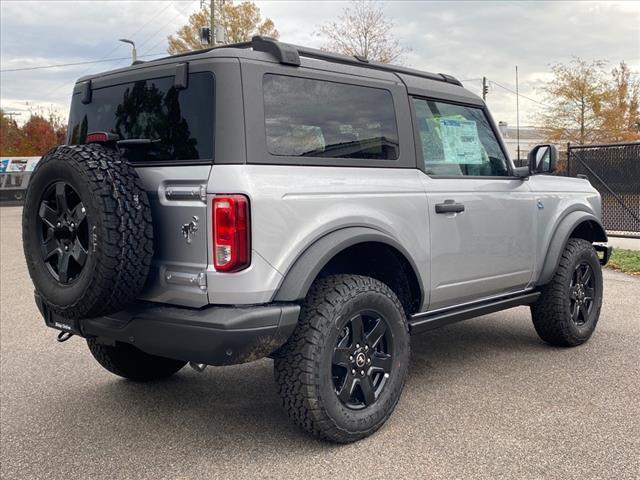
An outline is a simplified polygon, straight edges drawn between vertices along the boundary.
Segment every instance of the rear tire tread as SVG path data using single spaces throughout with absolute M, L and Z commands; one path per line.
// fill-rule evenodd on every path
M 348 443 L 365 437 L 378 430 L 391 414 L 399 396 L 384 417 L 372 427 L 365 431 L 351 432 L 341 428 L 328 416 L 319 395 L 319 380 L 316 373 L 320 370 L 320 355 L 314 354 L 325 344 L 329 331 L 334 325 L 337 312 L 343 304 L 361 293 L 375 291 L 391 299 L 398 310 L 404 315 L 403 307 L 395 294 L 387 285 L 370 277 L 343 274 L 323 278 L 313 284 L 302 306 L 299 323 L 291 337 L 275 357 L 274 373 L 283 408 L 292 421 L 311 434 L 321 438 L 339 443 Z M 405 375 L 399 390 L 404 386 Z M 405 326 L 408 335 L 408 327 L 405 321 Z
M 83 145 L 63 145 L 49 151 L 36 166 L 34 176 L 48 163 L 62 158 L 85 176 L 92 194 L 101 206 L 101 219 L 107 234 L 99 237 L 93 253 L 97 250 L 95 271 L 91 275 L 83 294 L 72 304 L 59 304 L 55 298 L 43 297 L 48 306 L 59 315 L 72 318 L 101 316 L 120 310 L 139 295 L 148 276 L 153 255 L 153 230 L 149 201 L 135 169 L 115 151 L 97 144 Z M 25 252 L 30 272 L 35 271 L 34 262 L 42 261 L 37 253 L 38 246 L 30 246 L 29 215 L 35 215 L 39 207 L 39 192 L 28 192 L 23 219 L 23 240 L 25 244 Z
M 186 365 L 186 362 L 152 355 L 145 353 L 133 346 L 125 343 L 117 343 L 113 346 L 101 344 L 95 338 L 88 338 L 87 343 L 90 351 L 99 364 L 111 373 L 130 380 L 141 382 L 158 380 L 166 378 L 174 374 Z

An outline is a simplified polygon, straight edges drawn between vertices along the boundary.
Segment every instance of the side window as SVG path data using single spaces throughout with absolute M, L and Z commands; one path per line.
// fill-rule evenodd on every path
M 445 103 L 436 101 L 413 98 L 416 118 L 424 160 L 425 172 L 431 176 L 508 176 L 507 160 L 485 114 L 482 109 Z
M 397 160 L 399 153 L 399 142 L 394 107 L 391 93 L 387 90 L 304 78 L 270 74 L 263 76 L 264 107 L 267 149 L 270 154 L 280 156 L 347 158 L 356 159 Z

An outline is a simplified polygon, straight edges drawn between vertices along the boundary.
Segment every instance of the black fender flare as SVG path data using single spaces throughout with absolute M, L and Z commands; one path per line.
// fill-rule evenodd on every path
M 324 266 L 336 255 L 347 248 L 357 244 L 368 242 L 379 242 L 394 248 L 404 256 L 411 266 L 420 286 L 420 290 L 424 295 L 424 290 L 418 268 L 413 259 L 399 242 L 389 235 L 376 229 L 365 227 L 346 227 L 327 234 L 317 240 L 301 253 L 286 273 L 283 280 L 272 301 L 298 301 L 304 299 L 313 282 Z
M 565 216 L 559 223 L 555 230 L 551 241 L 547 250 L 546 256 L 536 285 L 544 285 L 550 281 L 555 273 L 559 264 L 561 256 L 566 244 L 574 230 L 582 223 L 587 222 L 596 227 L 593 233 L 594 241 L 603 242 L 607 242 L 607 235 L 599 219 L 592 214 L 584 211 L 573 211 Z

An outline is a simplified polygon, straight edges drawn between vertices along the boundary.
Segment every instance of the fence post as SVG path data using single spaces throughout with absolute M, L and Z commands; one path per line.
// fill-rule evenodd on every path
M 570 162 L 571 164 L 570 157 L 570 142 L 567 142 L 567 176 L 571 177 L 571 173 Z

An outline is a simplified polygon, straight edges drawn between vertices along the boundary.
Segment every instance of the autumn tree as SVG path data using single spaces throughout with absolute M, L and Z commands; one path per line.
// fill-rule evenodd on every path
M 263 35 L 275 38 L 279 38 L 279 34 L 275 27 L 274 22 L 269 18 L 262 19 L 259 8 L 252 1 L 244 1 L 236 5 L 232 0 L 223 1 L 217 0 L 214 4 L 216 22 L 221 26 L 225 34 L 226 43 L 237 43 L 250 40 L 253 35 Z M 181 27 L 175 34 L 168 37 L 168 53 L 173 54 L 200 49 L 204 47 L 200 40 L 200 32 L 203 27 L 210 27 L 210 7 L 206 5 L 190 16 L 187 24 Z
M 640 81 L 634 78 L 632 73 L 625 62 L 621 62 L 618 66 L 611 71 L 611 77 L 607 87 L 602 115 L 602 129 L 609 142 L 624 142 L 640 140 L 640 114 L 639 110 L 640 94 Z
M 351 56 L 360 56 L 372 61 L 377 61 L 383 63 L 399 62 L 407 51 L 400 43 L 393 33 L 395 23 L 385 13 L 383 4 L 375 0 L 355 0 L 351 6 L 344 9 L 337 21 L 328 22 L 319 27 L 315 34 L 325 39 L 325 43 L 322 48 Z
M 66 127 L 59 114 L 52 110 L 46 113 L 43 109 L 31 110 L 31 116 L 24 125 L 18 126 L 15 121 L 10 119 L 6 114 L 2 113 L 0 120 L 0 156 L 41 156 L 54 146 L 64 143 L 66 135 Z
M 546 103 L 550 105 L 540 116 L 539 121 L 551 142 L 568 141 L 581 144 L 632 141 L 640 139 L 640 123 L 639 106 L 640 84 L 632 75 L 627 65 L 623 62 L 609 73 L 605 69 L 605 62 L 597 60 L 590 62 L 575 57 L 570 63 L 552 65 L 553 78 L 542 88 L 546 95 Z
M 556 64 L 552 66 L 553 79 L 542 88 L 546 95 L 546 102 L 553 108 L 547 108 L 542 115 L 541 120 L 542 125 L 550 141 L 569 141 L 580 144 L 591 143 L 601 140 L 602 122 L 602 111 L 606 97 L 606 83 L 603 77 L 604 62 L 599 60 L 588 62 L 575 57 L 569 64 Z
M 22 137 L 22 133 L 16 122 L 8 115 L 4 113 L 4 111 L 0 110 L 0 156 L 20 156 L 19 149 Z

